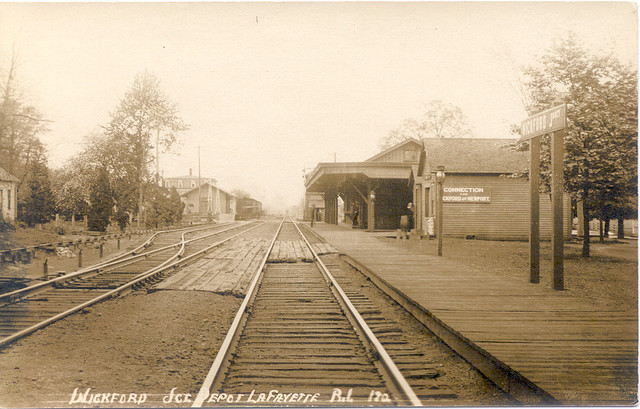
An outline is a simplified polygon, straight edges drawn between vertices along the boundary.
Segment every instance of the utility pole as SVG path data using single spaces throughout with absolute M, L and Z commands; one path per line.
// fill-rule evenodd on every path
M 198 146 L 198 213 L 201 213 L 201 175 L 200 156 L 200 146 Z

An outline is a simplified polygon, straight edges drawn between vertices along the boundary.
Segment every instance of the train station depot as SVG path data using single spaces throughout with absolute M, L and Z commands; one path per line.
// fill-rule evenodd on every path
M 529 168 L 528 153 L 515 151 L 509 147 L 516 139 L 445 138 L 441 139 L 425 138 L 421 141 L 408 139 L 362 162 L 321 163 L 305 178 L 306 191 L 323 194 L 325 203 L 325 221 L 332 224 L 345 223 L 369 230 L 372 224 L 376 230 L 393 230 L 401 228 L 401 217 L 410 215 L 413 220 L 412 227 L 419 235 L 434 235 L 437 206 L 436 174 L 438 167 L 444 167 L 443 198 L 443 236 L 498 240 L 526 240 L 529 232 L 529 190 L 527 178 L 512 176 Z M 540 233 L 542 239 L 550 239 L 552 224 L 550 194 L 540 193 Z M 571 233 L 570 198 L 565 194 L 564 213 L 564 224 L 567 236 Z M 344 203 L 344 218 L 338 218 L 338 196 Z

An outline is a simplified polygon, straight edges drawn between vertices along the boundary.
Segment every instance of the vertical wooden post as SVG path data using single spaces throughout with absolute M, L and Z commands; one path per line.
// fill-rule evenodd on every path
M 437 186 L 437 212 L 436 216 L 437 220 L 437 252 L 438 256 L 442 256 L 442 248 L 443 236 L 442 238 L 443 230 L 443 183 L 441 182 L 436 184 Z
M 81 248 L 78 253 L 78 268 L 82 268 L 83 256 L 83 251 Z
M 563 229 L 563 177 L 564 147 L 563 142 L 565 130 L 561 130 L 553 133 L 551 140 L 552 184 L 553 231 L 552 240 L 552 259 L 554 272 L 553 279 L 553 288 L 556 290 L 564 290 L 564 261 L 563 248 L 564 244 Z
M 315 210 L 315 205 L 312 205 L 311 208 L 311 212 L 310 227 L 314 227 L 315 215 L 316 211 Z
M 375 203 L 374 205 L 375 200 L 370 196 L 374 193 L 373 192 L 372 190 L 369 195 L 369 197 L 367 201 L 368 209 L 368 231 L 370 232 L 374 232 L 375 228 Z
M 539 283 L 540 279 L 540 227 L 539 223 L 540 205 L 539 201 L 540 195 L 539 191 L 540 175 L 540 137 L 535 137 L 530 140 L 530 166 L 529 173 L 530 195 L 530 217 L 529 240 L 530 283 Z

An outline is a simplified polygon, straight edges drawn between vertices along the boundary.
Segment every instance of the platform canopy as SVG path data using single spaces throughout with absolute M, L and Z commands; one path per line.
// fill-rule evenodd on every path
M 351 183 L 366 184 L 375 180 L 379 183 L 383 180 L 396 180 L 402 183 L 408 183 L 411 171 L 411 167 L 404 163 L 376 162 L 342 162 L 338 163 L 319 163 L 312 173 L 306 178 L 305 187 L 308 192 L 323 192 L 331 188 Z
M 351 222 L 354 227 L 367 228 L 371 225 L 378 229 L 397 229 L 400 224 L 400 217 L 406 214 L 408 204 L 412 199 L 412 187 L 410 180 L 412 167 L 417 166 L 422 145 L 420 141 L 413 138 L 408 138 L 362 162 L 319 163 L 313 171 L 305 176 L 305 185 L 307 193 L 322 193 L 325 203 L 325 222 L 338 224 L 338 197 L 344 201 L 345 222 Z M 372 191 L 376 199 L 372 198 Z
M 321 163 L 307 176 L 305 185 L 307 192 L 318 192 L 324 195 L 325 200 L 326 222 L 337 224 L 337 200 L 338 195 L 344 202 L 344 211 L 347 216 L 347 222 L 353 223 L 354 227 L 367 228 L 368 208 L 371 191 L 375 193 L 375 219 L 374 223 L 376 229 L 399 229 L 400 219 L 412 197 L 412 192 L 409 182 L 411 171 L 411 165 L 406 163 L 380 162 L 343 162 L 341 163 Z

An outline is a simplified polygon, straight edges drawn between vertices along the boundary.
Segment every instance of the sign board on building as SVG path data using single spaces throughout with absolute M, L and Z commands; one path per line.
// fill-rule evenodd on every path
M 488 187 L 443 187 L 443 202 L 448 203 L 490 203 L 491 199 L 491 189 Z
M 563 129 L 566 127 L 566 103 L 549 109 L 534 115 L 521 122 L 521 135 L 520 142 L 525 141 L 538 136 Z
M 403 151 L 403 161 L 408 162 L 417 162 L 418 160 L 419 151 L 413 150 L 407 150 Z

